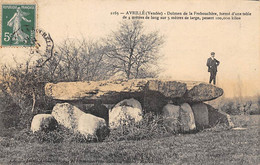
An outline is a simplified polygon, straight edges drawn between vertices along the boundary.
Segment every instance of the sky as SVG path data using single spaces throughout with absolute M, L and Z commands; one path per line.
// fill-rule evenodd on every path
M 205 21 L 185 20 L 145 20 L 144 24 L 146 32 L 151 32 L 157 30 L 163 35 L 165 42 L 159 53 L 164 56 L 159 60 L 159 65 L 162 69 L 160 76 L 162 78 L 170 78 L 176 80 L 188 80 L 208 82 L 209 74 L 207 71 L 206 62 L 212 51 L 216 53 L 216 57 L 220 62 L 217 75 L 217 86 L 224 89 L 226 97 L 238 96 L 240 92 L 244 96 L 252 96 L 260 93 L 260 59 L 259 50 L 260 40 L 259 36 L 260 22 L 259 3 L 254 1 L 177 1 L 154 1 L 156 0 L 148 1 L 144 0 L 140 1 L 136 1 L 130 0 L 126 1 L 110 1 L 100 0 L 96 1 L 88 0 L 68 0 L 64 1 L 60 0 L 36 0 L 37 6 L 37 27 L 43 29 L 50 34 L 56 44 L 60 43 L 67 38 L 76 38 L 99 39 L 106 36 L 117 29 L 120 21 L 122 21 L 122 16 L 111 15 L 111 12 L 141 11 L 176 12 L 235 12 L 239 13 L 244 12 L 250 12 L 252 16 L 245 16 L 238 20 L 209 20 Z M 26 59 L 27 48 L 0 48 L 0 63 L 12 63 L 12 55 L 20 60 Z

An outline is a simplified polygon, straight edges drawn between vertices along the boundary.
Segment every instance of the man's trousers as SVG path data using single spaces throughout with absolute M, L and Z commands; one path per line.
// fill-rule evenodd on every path
M 209 83 L 211 83 L 213 79 L 213 83 L 215 86 L 216 82 L 216 73 L 218 72 L 214 71 L 210 71 L 210 78 Z

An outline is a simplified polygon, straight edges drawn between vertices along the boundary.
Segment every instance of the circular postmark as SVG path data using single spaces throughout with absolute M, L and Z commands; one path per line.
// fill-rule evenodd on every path
M 24 25 L 23 30 L 26 33 L 31 33 L 32 35 L 25 38 L 24 42 L 29 43 L 31 44 L 24 46 L 21 47 L 28 48 L 31 55 L 38 55 L 42 58 L 39 58 L 37 65 L 37 67 L 41 67 L 42 66 L 48 61 L 51 59 L 54 53 L 54 42 L 50 34 L 51 33 L 49 33 L 42 29 L 34 29 L 31 27 L 27 25 Z M 13 35 L 14 37 L 15 35 L 15 31 Z M 12 42 L 9 43 L 12 44 Z
M 30 48 L 30 53 L 33 54 L 37 53 L 37 54 L 41 55 L 42 58 L 38 61 L 37 67 L 41 67 L 42 66 L 48 61 L 52 58 L 54 50 L 54 43 L 52 37 L 51 39 L 51 35 L 42 29 L 35 29 L 36 36 L 38 36 L 38 39 L 34 39 L 33 44 L 35 45 L 31 47 Z

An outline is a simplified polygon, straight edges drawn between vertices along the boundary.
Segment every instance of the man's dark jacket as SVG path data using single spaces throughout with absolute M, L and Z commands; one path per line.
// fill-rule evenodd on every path
M 208 68 L 208 72 L 214 71 L 212 72 L 217 72 L 217 66 L 221 63 L 219 61 L 214 58 L 215 59 L 209 58 L 208 57 L 207 64 Z

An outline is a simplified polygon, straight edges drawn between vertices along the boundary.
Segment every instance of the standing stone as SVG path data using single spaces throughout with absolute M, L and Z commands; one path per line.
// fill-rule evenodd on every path
M 191 107 L 186 103 L 185 103 L 180 106 L 171 104 L 167 104 L 163 109 L 163 121 L 168 131 L 173 132 L 187 132 L 195 130 L 196 128 L 194 116 Z
M 109 125 L 112 129 L 116 128 L 120 126 L 120 124 L 127 124 L 131 122 L 132 121 L 137 122 L 142 120 L 142 107 L 140 103 L 136 100 L 132 98 L 130 99 L 126 99 L 120 102 L 114 106 L 114 108 L 109 111 Z
M 162 112 L 163 118 L 163 122 L 167 130 L 167 131 L 171 132 L 176 133 L 180 131 L 180 125 L 179 121 L 180 113 L 180 106 L 177 106 L 172 104 L 168 104 L 164 106 Z
M 57 126 L 57 122 L 54 117 L 50 114 L 37 114 L 39 115 L 35 115 L 32 121 L 31 126 L 31 130 L 33 133 L 39 131 L 50 131 L 54 130 Z
M 106 125 L 106 121 L 103 119 L 99 117 L 97 117 L 91 114 L 82 114 L 84 115 L 80 116 L 78 123 L 78 131 L 87 138 L 99 137 L 98 138 L 98 139 L 103 140 L 108 134 L 107 126 Z
M 187 132 L 195 130 L 196 128 L 194 116 L 191 108 L 189 104 L 187 103 L 185 103 L 181 105 L 180 110 L 180 122 L 181 126 L 180 126 L 182 131 L 185 132 Z
M 85 114 L 85 113 L 75 106 L 72 105 L 67 103 L 59 103 L 55 105 L 52 112 L 53 117 L 56 119 L 59 124 L 69 129 L 75 131 L 73 132 L 77 131 L 78 127 L 78 122 L 81 115 Z
M 209 124 L 211 127 L 216 125 L 219 124 L 224 124 L 228 126 L 233 127 L 234 125 L 232 121 L 231 120 L 231 116 L 226 113 L 220 110 L 218 110 L 211 106 L 207 104 L 204 104 L 207 106 L 209 114 Z
M 196 127 L 198 130 L 202 130 L 202 129 L 210 127 L 209 126 L 209 117 L 208 110 L 207 106 L 203 103 L 196 103 L 191 106 L 192 108 L 193 113 L 194 115 Z
M 95 116 L 91 114 L 87 114 L 82 111 L 78 108 L 77 107 L 67 103 L 59 103 L 58 105 L 57 103 L 53 109 L 52 114 L 59 124 L 71 130 L 75 133 L 79 132 L 87 138 L 94 137 L 98 137 L 98 139 L 103 139 L 108 133 L 106 123 L 104 119 Z

